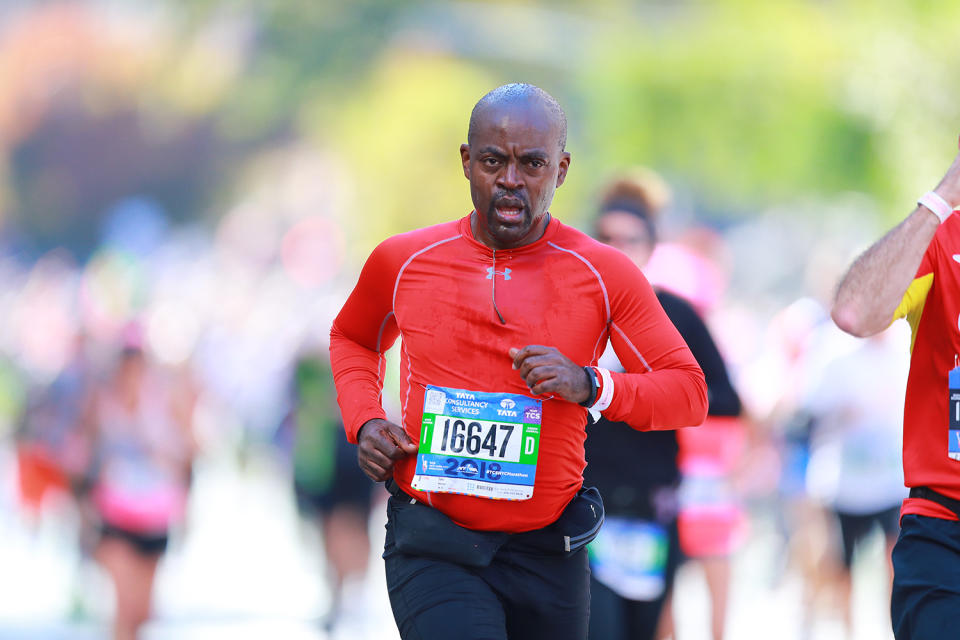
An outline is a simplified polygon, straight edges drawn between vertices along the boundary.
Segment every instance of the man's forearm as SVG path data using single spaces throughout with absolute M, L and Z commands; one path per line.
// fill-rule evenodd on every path
M 836 324 L 846 332 L 862 337 L 874 334 L 886 328 L 893 319 L 893 315 L 916 274 L 928 246 L 935 235 L 940 222 L 939 216 L 950 216 L 950 210 L 960 206 L 960 154 L 958 154 L 934 190 L 935 200 L 941 200 L 945 210 L 940 215 L 925 206 L 918 206 L 907 218 L 878 241 L 856 260 L 839 285 L 831 315 Z M 935 201 L 931 206 L 937 207 Z
M 700 425 L 704 420 L 708 409 L 707 388 L 702 371 L 694 363 L 687 367 L 669 368 L 641 374 L 619 373 L 611 374 L 615 380 L 615 391 L 610 407 L 602 413 L 611 421 L 625 422 L 637 430 L 661 430 Z
M 905 292 L 912 281 L 925 252 L 939 225 L 938 217 L 923 207 L 918 207 L 909 216 L 858 257 L 840 283 L 831 314 L 838 327 L 851 334 L 862 337 L 877 333 L 886 328 L 893 319 L 893 315 Z
M 358 430 L 370 419 L 382 419 L 386 417 L 381 404 L 382 379 L 385 365 L 382 355 L 359 344 L 344 335 L 335 326 L 331 336 L 330 346 L 331 362 L 337 394 L 337 398 L 349 442 L 357 443 Z

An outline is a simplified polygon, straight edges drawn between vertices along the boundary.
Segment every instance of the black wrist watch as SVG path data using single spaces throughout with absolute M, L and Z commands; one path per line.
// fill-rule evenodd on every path
M 588 366 L 583 368 L 588 378 L 590 385 L 590 392 L 586 400 L 579 403 L 581 406 L 589 408 L 595 404 L 597 399 L 597 394 L 599 385 L 596 372 L 592 367 Z

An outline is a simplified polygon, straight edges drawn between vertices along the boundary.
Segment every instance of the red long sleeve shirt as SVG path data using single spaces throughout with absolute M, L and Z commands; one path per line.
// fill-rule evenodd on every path
M 665 314 L 641 271 L 623 254 L 552 218 L 538 241 L 516 249 L 495 251 L 474 239 L 469 217 L 395 236 L 381 243 L 366 261 L 357 284 L 332 326 L 330 353 L 339 402 L 349 440 L 356 442 L 358 430 L 367 420 L 386 417 L 380 401 L 384 371 L 383 353 L 401 336 L 401 422 L 412 441 L 419 443 L 426 384 L 475 391 L 531 395 L 527 386 L 513 366 L 508 349 L 533 344 L 553 346 L 580 366 L 595 364 L 609 337 L 627 372 L 613 374 L 615 393 L 603 415 L 613 421 L 624 421 L 641 430 L 674 428 L 701 424 L 707 412 L 707 394 L 703 375 L 694 357 Z M 457 523 L 470 529 L 520 532 L 543 527 L 555 520 L 582 484 L 587 410 L 559 397 L 543 397 L 538 466 L 533 497 L 522 501 L 495 500 L 447 493 L 423 493 L 410 487 L 417 456 L 406 457 L 395 464 L 394 478 L 403 490 L 447 514 Z

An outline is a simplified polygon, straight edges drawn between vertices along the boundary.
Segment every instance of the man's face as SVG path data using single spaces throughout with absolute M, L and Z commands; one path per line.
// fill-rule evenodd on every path
M 545 106 L 536 101 L 501 105 L 488 105 L 478 116 L 472 141 L 460 147 L 465 177 L 470 181 L 471 194 L 476 213 L 472 222 L 475 238 L 494 249 L 514 248 L 532 243 L 542 235 L 548 221 L 546 214 L 556 189 L 564 182 L 571 155 L 561 150 L 559 124 Z

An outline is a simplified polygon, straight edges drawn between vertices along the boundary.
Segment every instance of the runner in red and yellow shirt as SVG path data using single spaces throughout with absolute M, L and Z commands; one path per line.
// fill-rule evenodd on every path
M 901 532 L 893 553 L 894 576 L 891 609 L 894 632 L 898 640 L 936 639 L 957 636 L 954 619 L 960 608 L 960 292 L 960 218 L 953 212 L 960 204 L 960 154 L 935 189 L 920 198 L 917 209 L 858 258 L 840 283 L 832 314 L 839 328 L 861 337 L 881 332 L 894 319 L 906 317 L 913 330 L 911 362 L 904 411 L 903 461 L 905 482 L 911 492 L 901 508 Z
M 950 397 L 950 372 L 958 367 L 960 346 L 960 216 L 951 215 L 938 228 L 924 255 L 914 278 L 895 313 L 895 318 L 907 317 L 913 330 L 910 373 L 905 397 L 903 458 L 905 483 L 909 487 L 928 487 L 953 499 L 960 500 L 960 430 L 956 416 L 957 400 Z M 957 521 L 958 516 L 945 507 L 928 499 L 911 497 L 904 501 L 900 515 L 917 514 Z

